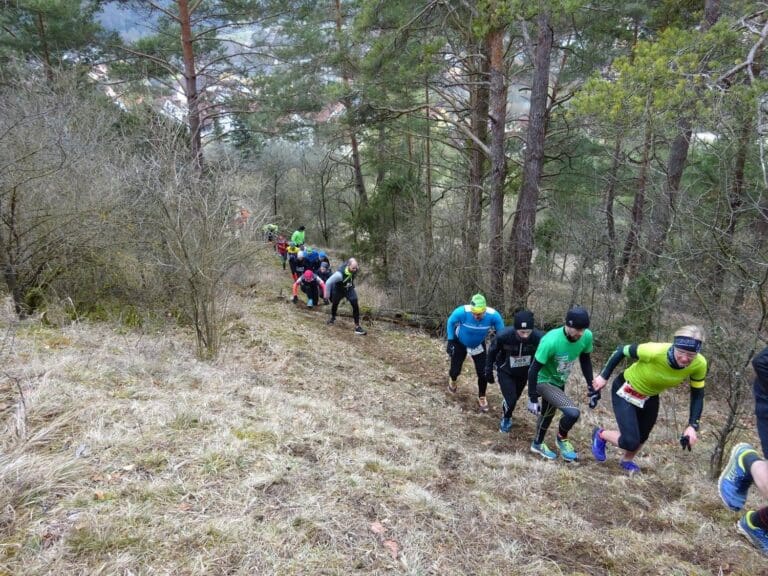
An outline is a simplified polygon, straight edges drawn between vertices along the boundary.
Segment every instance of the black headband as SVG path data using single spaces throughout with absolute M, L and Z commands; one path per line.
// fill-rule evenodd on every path
M 675 336 L 673 345 L 677 348 L 688 351 L 697 353 L 701 351 L 702 341 L 692 337 L 684 336 Z

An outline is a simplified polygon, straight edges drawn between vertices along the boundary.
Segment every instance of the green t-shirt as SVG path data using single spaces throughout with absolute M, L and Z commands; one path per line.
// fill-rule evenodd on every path
M 634 390 L 648 396 L 656 395 L 669 388 L 676 386 L 688 378 L 692 388 L 704 388 L 707 371 L 707 362 L 703 354 L 698 354 L 686 368 L 676 369 L 670 366 L 667 357 L 668 351 L 672 343 L 656 343 L 650 342 L 637 345 L 637 352 L 638 360 L 624 371 L 624 377 L 631 385 Z
M 538 373 L 537 383 L 548 383 L 563 389 L 574 365 L 582 353 L 591 353 L 593 348 L 593 336 L 590 330 L 586 329 L 580 339 L 572 343 L 565 335 L 564 327 L 558 327 L 546 333 L 540 342 L 534 358 L 542 365 Z

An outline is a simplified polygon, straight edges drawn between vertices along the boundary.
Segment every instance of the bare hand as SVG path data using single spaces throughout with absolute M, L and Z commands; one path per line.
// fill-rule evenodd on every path
M 593 383 L 592 384 L 593 388 L 595 391 L 599 391 L 606 386 L 607 382 L 607 380 L 601 376 L 599 375 L 593 379 Z

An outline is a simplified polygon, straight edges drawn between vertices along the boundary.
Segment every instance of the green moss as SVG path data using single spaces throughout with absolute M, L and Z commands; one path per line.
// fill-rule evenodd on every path
M 237 439 L 245 441 L 251 444 L 263 447 L 272 446 L 276 446 L 279 441 L 277 434 L 269 430 L 258 430 L 251 428 L 233 428 L 232 433 Z
M 76 555 L 91 555 L 100 556 L 118 552 L 123 552 L 131 548 L 143 547 L 143 539 L 139 536 L 111 529 L 96 530 L 89 527 L 83 527 L 73 531 L 66 542 L 68 548 Z

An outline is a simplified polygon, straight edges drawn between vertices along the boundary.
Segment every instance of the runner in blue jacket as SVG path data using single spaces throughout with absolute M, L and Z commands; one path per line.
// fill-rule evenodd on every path
M 446 327 L 447 345 L 446 350 L 451 359 L 448 382 L 448 390 L 452 393 L 457 392 L 457 379 L 461 371 L 465 359 L 468 353 L 472 357 L 477 376 L 478 388 L 478 401 L 479 409 L 486 413 L 489 409 L 486 397 L 487 381 L 485 374 L 486 354 L 485 339 L 492 327 L 498 333 L 504 329 L 504 323 L 501 314 L 494 309 L 487 306 L 485 297 L 481 294 L 476 294 L 471 299 L 470 304 L 457 307 L 448 318 Z

